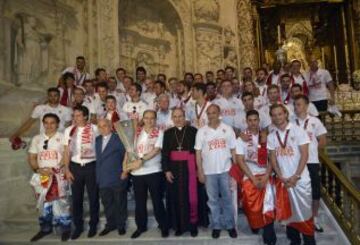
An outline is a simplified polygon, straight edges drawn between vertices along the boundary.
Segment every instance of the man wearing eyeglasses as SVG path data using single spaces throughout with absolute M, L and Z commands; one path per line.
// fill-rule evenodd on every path
M 68 198 L 68 194 L 69 186 L 67 181 L 63 178 L 64 174 L 63 161 L 64 149 L 63 144 L 64 138 L 63 134 L 57 131 L 59 126 L 60 120 L 56 114 L 52 113 L 46 113 L 42 120 L 44 132 L 34 137 L 29 148 L 28 161 L 34 173 L 30 182 L 35 191 L 37 199 L 37 208 L 41 211 L 39 219 L 40 226 L 40 230 L 35 236 L 31 238 L 32 242 L 39 240 L 45 236 L 52 233 L 53 227 L 53 222 L 60 226 L 62 230 L 61 240 L 66 241 L 69 239 L 71 226 L 70 205 Z

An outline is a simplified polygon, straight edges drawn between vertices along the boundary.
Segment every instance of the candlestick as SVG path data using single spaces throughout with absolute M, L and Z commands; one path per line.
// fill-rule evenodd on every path
M 337 52 L 335 44 L 333 47 L 334 56 L 335 68 L 336 80 L 338 83 L 338 69 L 337 56 Z
M 326 68 L 326 67 L 325 63 L 326 65 L 325 60 L 325 51 L 323 46 L 321 49 L 322 63 L 324 65 L 322 65 L 325 70 Z
M 281 42 L 281 30 L 280 25 L 277 26 L 278 36 L 278 43 L 280 46 Z

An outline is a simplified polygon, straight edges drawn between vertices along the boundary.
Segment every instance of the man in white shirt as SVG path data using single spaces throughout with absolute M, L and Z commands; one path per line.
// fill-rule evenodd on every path
M 298 84 L 302 86 L 302 88 L 304 95 L 308 96 L 308 85 L 307 80 L 306 80 L 304 75 L 301 72 L 301 67 L 302 65 L 300 60 L 299 60 L 296 59 L 291 62 L 291 77 L 293 81 L 293 84 Z
M 55 113 L 46 113 L 42 119 L 45 131 L 33 138 L 29 149 L 28 160 L 30 166 L 34 172 L 30 182 L 35 191 L 38 202 L 36 206 L 40 211 L 39 224 L 40 222 L 40 230 L 35 236 L 31 238 L 31 242 L 37 241 L 47 235 L 52 233 L 54 225 L 59 225 L 62 231 L 61 240 L 66 241 L 70 238 L 71 228 L 71 219 L 69 197 L 69 183 L 63 179 L 64 169 L 62 163 L 64 153 L 64 149 L 63 145 L 64 137 L 62 133 L 57 132 L 60 119 Z
M 60 105 L 59 101 L 60 97 L 60 91 L 56 88 L 52 87 L 47 90 L 47 103 L 38 105 L 35 107 L 31 115 L 15 132 L 10 138 L 11 143 L 15 138 L 20 137 L 27 132 L 39 118 L 40 124 L 40 133 L 44 133 L 44 127 L 42 121 L 44 115 L 48 113 L 53 113 L 57 115 L 60 119 L 58 131 L 63 132 L 66 126 L 70 124 L 71 120 L 72 110 L 64 106 Z
M 209 107 L 211 103 L 207 101 L 205 97 L 206 91 L 206 85 L 203 83 L 195 83 L 192 87 L 192 97 L 195 101 L 195 103 L 193 104 L 188 104 L 185 111 L 186 113 L 186 120 L 191 123 L 189 124 L 192 126 L 198 129 L 202 127 L 208 123 L 208 121 L 206 111 L 208 107 Z
M 317 59 L 313 57 L 310 63 L 310 71 L 306 75 L 308 83 L 309 89 L 309 98 L 315 105 L 319 112 L 327 111 L 328 105 L 335 105 L 335 83 L 332 78 L 328 70 L 322 69 L 318 67 Z M 327 93 L 327 89 L 329 91 L 330 97 L 328 99 Z
M 299 95 L 294 98 L 295 112 L 295 118 L 291 121 L 298 126 L 303 128 L 307 133 L 310 139 L 309 150 L 309 156 L 308 160 L 307 165 L 309 171 L 311 182 L 313 203 L 312 207 L 315 224 L 315 230 L 319 232 L 324 232 L 318 221 L 318 212 L 320 204 L 320 187 L 321 183 L 320 178 L 320 163 L 318 155 L 318 149 L 323 150 L 326 144 L 326 137 L 327 131 L 321 121 L 316 117 L 309 115 L 308 111 L 309 101 L 308 97 L 303 95 Z
M 288 104 L 291 98 L 291 92 L 290 94 L 291 87 L 293 83 L 293 81 L 290 75 L 288 74 L 283 74 L 280 79 L 280 96 L 282 103 L 284 103 L 286 105 Z
M 268 74 L 265 68 L 258 68 L 256 72 L 256 77 L 257 75 L 255 82 L 259 90 L 261 96 L 265 97 L 266 99 L 267 93 L 267 88 L 266 79 Z
M 156 95 L 154 91 L 154 81 L 150 78 L 146 78 L 144 82 L 143 90 L 141 94 L 141 98 L 149 105 L 149 108 L 155 108 L 154 106 L 154 102 L 156 98 Z
M 234 127 L 236 122 L 235 121 L 236 116 L 237 116 L 242 112 L 244 108 L 243 104 L 240 99 L 237 98 L 233 96 L 233 86 L 231 81 L 229 80 L 223 80 L 220 85 L 221 89 L 221 94 L 223 95 L 219 98 L 214 100 L 212 103 L 219 105 L 219 106 L 221 110 L 221 117 L 223 122 L 232 127 Z
M 312 205 L 312 193 L 310 176 L 306 165 L 308 161 L 310 140 L 305 130 L 298 126 L 288 122 L 288 113 L 286 107 L 281 104 L 276 104 L 271 106 L 270 110 L 272 121 L 275 126 L 274 131 L 269 134 L 267 141 L 267 146 L 270 156 L 270 160 L 272 167 L 276 173 L 278 179 L 276 185 L 276 197 L 281 205 L 277 206 L 280 215 L 283 214 L 279 219 L 286 224 L 286 233 L 292 244 L 301 244 L 301 240 L 300 233 L 303 236 L 304 244 L 315 245 Z M 289 195 L 280 195 L 287 192 Z
M 273 64 L 273 69 L 269 74 L 267 78 L 267 83 L 266 81 L 267 86 L 269 86 L 273 84 L 276 85 L 280 85 L 281 67 L 281 63 L 277 61 Z
M 242 103 L 244 106 L 244 110 L 239 113 L 235 118 L 234 129 L 242 131 L 240 132 L 244 132 L 248 126 L 246 120 L 246 113 L 251 110 L 255 110 L 258 111 L 259 115 L 260 122 L 259 123 L 260 129 L 263 130 L 267 128 L 271 123 L 271 120 L 269 115 L 265 110 L 261 108 L 257 110 L 255 109 L 254 102 L 254 97 L 252 93 L 245 92 L 242 96 Z M 245 138 L 244 139 L 246 142 Z
M 170 95 L 165 94 L 161 94 L 158 98 L 158 106 L 159 110 L 157 112 L 157 126 L 159 129 L 164 131 L 168 129 L 169 128 L 173 127 L 174 124 L 172 120 L 172 114 L 169 108 L 170 101 L 169 96 Z
M 138 159 L 127 164 L 127 170 L 130 171 L 133 178 L 134 191 L 135 197 L 135 219 L 137 230 L 132 234 L 131 238 L 135 239 L 147 230 L 147 202 L 148 192 L 150 192 L 155 216 L 160 228 L 162 237 L 168 237 L 169 234 L 165 208 L 162 198 L 163 194 L 162 181 L 164 176 L 162 172 L 161 161 L 161 149 L 163 141 L 163 132 L 156 127 L 156 112 L 152 110 L 146 110 L 143 115 L 144 126 L 137 132 L 135 149 Z M 128 155 L 126 155 L 124 162 L 128 162 Z
M 84 190 L 86 186 L 90 207 L 90 216 L 88 237 L 90 238 L 95 236 L 97 232 L 97 227 L 99 220 L 99 198 L 98 187 L 96 183 L 96 161 L 95 140 L 98 135 L 98 131 L 96 126 L 88 122 L 89 118 L 89 112 L 87 108 L 83 106 L 74 108 L 74 125 L 67 128 L 64 133 L 64 145 L 65 147 L 64 162 L 66 170 L 66 178 L 71 182 L 72 202 L 72 208 L 73 220 L 75 227 L 75 229 L 70 239 L 75 240 L 79 238 L 84 229 L 83 224 L 83 210 Z
M 244 141 L 240 138 L 237 139 L 236 150 L 237 163 L 239 164 L 244 174 L 242 181 L 242 196 L 243 208 L 247 217 L 250 227 L 254 233 L 258 233 L 259 229 L 263 229 L 263 240 L 265 244 L 276 244 L 276 236 L 274 228 L 274 221 L 275 207 L 274 203 L 275 197 L 272 190 L 272 185 L 270 180 L 272 171 L 271 165 L 267 162 L 266 133 L 262 133 L 260 127 L 260 120 L 259 113 L 255 110 L 251 110 L 246 112 L 246 118 L 247 128 L 245 132 L 250 138 L 248 141 Z
M 131 100 L 126 102 L 123 107 L 123 109 L 127 114 L 129 119 L 139 121 L 142 119 L 143 114 L 149 107 L 147 103 L 142 100 L 141 99 L 142 88 L 140 84 L 136 83 L 135 83 L 130 86 L 129 93 Z
M 191 88 L 190 84 L 183 80 L 180 80 L 176 85 L 176 93 L 174 101 L 175 101 L 174 103 L 175 107 L 185 109 L 187 105 L 193 103 L 193 100 L 191 94 Z
M 74 100 L 72 106 L 72 108 L 79 106 L 82 106 L 80 105 L 87 107 L 91 116 L 91 117 L 95 117 L 95 110 L 93 105 L 94 104 L 85 99 L 85 89 L 82 87 L 75 87 L 73 91 L 73 96 Z
M 100 118 L 104 118 L 104 117 L 106 113 L 106 98 L 108 95 L 108 90 L 109 92 L 108 86 L 106 82 L 101 82 L 97 84 L 97 95 L 99 96 L 96 96 L 94 101 L 93 102 L 93 106 L 95 111 L 96 117 L 96 119 Z M 97 122 L 92 122 L 95 123 Z
M 111 95 L 115 97 L 118 104 L 118 108 L 122 108 L 126 100 L 124 93 L 120 92 L 117 91 L 117 79 L 116 81 L 115 77 L 109 77 L 107 81 L 108 88 L 108 95 Z
M 125 69 L 120 67 L 121 68 L 117 68 L 115 73 L 116 75 L 117 89 L 116 87 L 117 92 L 121 93 L 125 93 L 126 91 L 125 87 L 123 82 L 126 75 L 126 71 Z
M 79 56 L 77 57 L 76 58 L 76 65 L 72 67 L 68 67 L 61 73 L 64 74 L 68 72 L 69 72 L 73 74 L 75 78 L 75 85 L 77 86 L 81 86 L 85 80 L 91 79 L 90 78 L 90 74 L 86 72 L 85 65 L 85 59 L 83 56 Z
M 196 158 L 198 169 L 198 177 L 200 182 L 205 184 L 209 200 L 208 205 L 210 209 L 211 217 L 212 237 L 215 239 L 219 238 L 222 227 L 228 230 L 229 236 L 233 238 L 237 238 L 237 233 L 235 228 L 234 209 L 232 199 L 232 195 L 230 187 L 230 177 L 229 173 L 232 163 L 232 159 L 235 159 L 235 154 L 236 138 L 233 129 L 229 126 L 221 122 L 220 117 L 220 109 L 218 105 L 213 104 L 208 107 L 206 112 L 209 120 L 208 124 L 198 130 L 195 142 Z M 224 220 L 223 224 L 221 224 L 220 220 Z
M 97 96 L 96 97 L 94 82 L 93 80 L 85 80 L 82 85 L 85 90 L 85 100 L 89 103 L 93 103 Z
M 303 94 L 302 86 L 299 84 L 293 84 L 291 88 L 291 98 L 288 104 L 287 105 L 288 110 L 289 108 L 289 112 L 291 116 L 291 118 L 290 119 L 294 117 L 294 98 L 295 98 L 300 95 L 304 95 Z M 319 112 L 318 111 L 313 103 L 309 101 L 308 108 L 308 114 L 315 117 L 319 116 Z

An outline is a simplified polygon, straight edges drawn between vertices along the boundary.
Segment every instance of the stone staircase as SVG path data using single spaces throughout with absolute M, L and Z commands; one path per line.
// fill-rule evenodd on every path
M 1 169 L 0 174 L 0 244 L 25 244 L 29 243 L 29 239 L 38 231 L 37 214 L 35 210 L 35 202 L 30 188 L 28 182 L 31 173 L 26 162 L 26 150 L 12 151 L 10 148 L 7 139 L 0 139 L 0 165 Z M 261 235 L 253 235 L 250 230 L 244 214 L 240 213 L 238 221 L 238 239 L 230 239 L 226 231 L 222 231 L 220 239 L 216 240 L 211 239 L 211 229 L 200 228 L 198 237 L 193 238 L 187 233 L 181 237 L 177 237 L 171 232 L 169 237 L 165 239 L 161 238 L 154 216 L 152 214 L 152 206 L 150 200 L 148 203 L 149 216 L 148 231 L 136 240 L 132 240 L 130 237 L 132 233 L 136 229 L 134 217 L 134 202 L 129 200 L 129 216 L 127 226 L 127 232 L 125 236 L 119 236 L 116 231 L 113 232 L 104 237 L 96 237 L 92 239 L 88 239 L 84 231 L 82 237 L 75 242 L 70 240 L 69 243 L 86 244 L 115 244 L 119 243 L 126 244 L 184 244 L 188 245 L 193 244 L 232 244 L 259 245 L 263 244 Z M 332 216 L 323 203 L 322 205 L 320 216 L 325 232 L 316 234 L 317 244 L 322 245 L 332 244 L 341 245 L 345 245 L 350 244 Z M 285 228 L 279 224 L 275 226 L 278 239 L 277 244 L 289 244 L 285 234 Z M 60 242 L 60 237 L 54 233 L 48 236 L 39 242 L 43 244 L 52 244 Z M 99 226 L 99 231 L 104 227 L 105 223 L 104 215 L 102 213 Z M 85 210 L 88 208 L 85 203 Z

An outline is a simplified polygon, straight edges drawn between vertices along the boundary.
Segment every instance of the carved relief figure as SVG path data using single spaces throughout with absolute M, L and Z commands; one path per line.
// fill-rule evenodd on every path
M 142 66 L 143 67 L 144 67 L 147 72 L 147 76 L 148 74 L 150 76 L 155 75 L 155 73 L 152 68 L 154 62 L 153 57 L 149 54 L 141 52 L 137 56 L 136 63 L 136 67 Z
M 47 35 L 40 33 L 37 27 L 37 19 L 31 16 L 25 17 L 27 18 L 21 17 L 19 19 L 21 24 L 16 33 L 15 44 L 15 48 L 14 69 L 17 76 L 17 82 L 20 84 L 28 84 L 33 82 L 37 82 L 43 70 L 43 67 L 47 67 L 42 62 L 48 62 L 42 59 L 43 55 L 42 53 L 43 49 L 47 48 L 47 40 L 46 39 Z
M 219 10 L 220 6 L 218 0 L 195 0 L 194 3 L 195 15 L 199 22 L 218 22 L 219 18 L 220 11 Z
M 233 31 L 232 31 L 230 27 L 226 27 L 224 30 L 224 67 L 229 66 L 236 68 L 237 68 L 237 55 L 235 45 L 235 35 Z

